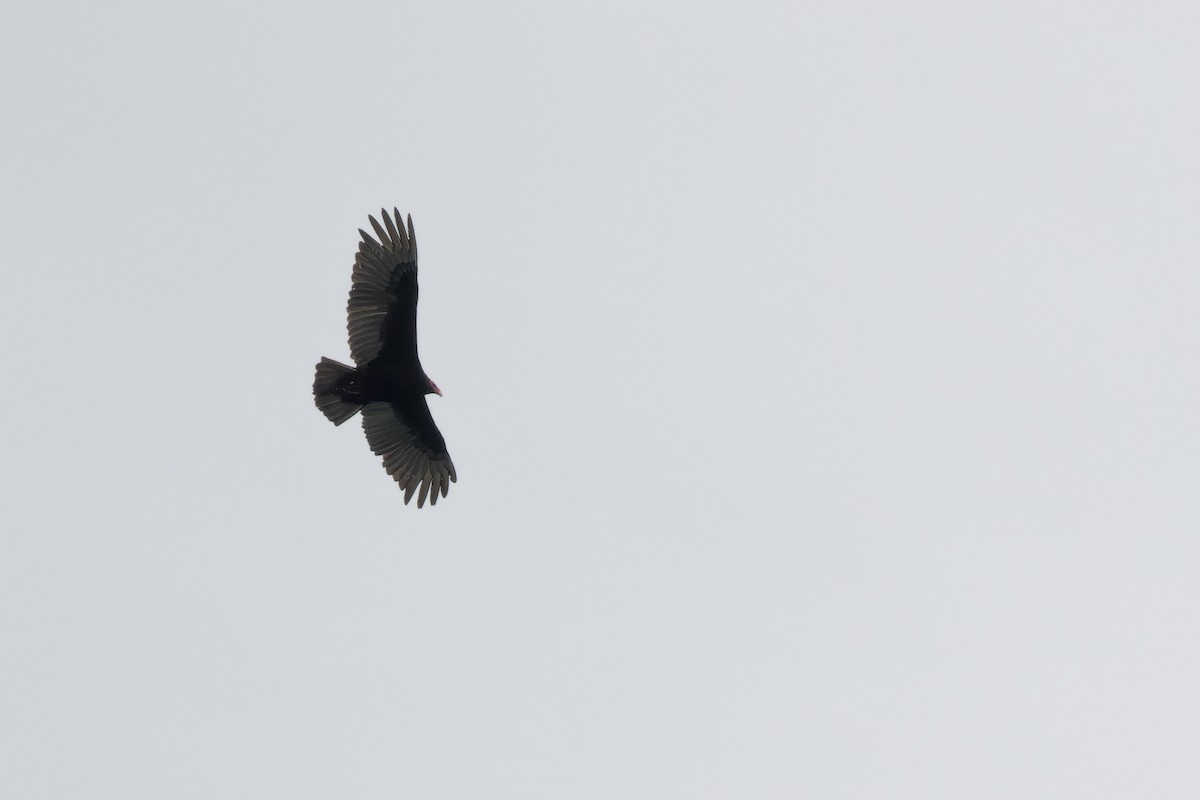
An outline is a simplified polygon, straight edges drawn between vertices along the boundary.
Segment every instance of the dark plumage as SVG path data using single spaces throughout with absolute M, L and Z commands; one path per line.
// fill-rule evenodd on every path
M 404 500 L 407 505 L 419 488 L 418 507 L 429 497 L 433 505 L 448 492 L 449 483 L 456 482 L 456 471 L 431 415 L 424 395 L 442 392 L 424 373 L 418 356 L 416 331 L 417 279 L 417 245 L 410 215 L 407 219 L 407 232 L 396 209 L 393 217 L 381 210 L 384 227 L 373 217 L 368 217 L 379 241 L 360 229 L 362 240 L 354 264 L 348 310 L 349 345 L 356 368 L 323 357 L 317 366 L 313 389 L 315 404 L 337 426 L 361 411 L 367 440 L 375 454 L 382 456 L 385 469 L 405 491 Z

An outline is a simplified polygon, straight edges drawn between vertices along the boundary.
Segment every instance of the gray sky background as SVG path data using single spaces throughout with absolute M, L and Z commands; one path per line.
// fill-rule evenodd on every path
M 0 32 L 0 253 L 5 354 L 0 581 L 0 796 L 15 798 L 1017 798 L 1200 797 L 1200 500 L 1200 322 L 1200 56 L 1196 5 L 1084 3 L 143 3 L 13 5 Z M 436 509 L 406 507 L 355 423 L 334 429 L 311 404 L 312 367 L 321 355 L 347 359 L 344 309 L 358 228 L 383 204 L 413 213 L 422 255 L 421 358 L 446 395 L 430 401 L 461 478 Z

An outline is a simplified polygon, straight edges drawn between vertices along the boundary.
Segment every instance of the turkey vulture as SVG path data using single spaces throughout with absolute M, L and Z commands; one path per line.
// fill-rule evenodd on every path
M 368 217 L 379 241 L 359 229 L 362 238 L 353 269 L 348 309 L 349 345 L 356 368 L 323 357 L 317 366 L 313 390 L 316 406 L 337 426 L 361 411 L 366 438 L 373 451 L 382 457 L 385 469 L 405 492 L 403 501 L 407 504 L 419 488 L 418 507 L 429 497 L 432 505 L 447 494 L 449 483 L 457 481 L 456 472 L 442 436 L 432 418 L 424 395 L 442 393 L 423 371 L 417 352 L 416 330 L 417 280 L 417 248 L 411 215 L 407 219 L 407 232 L 396 209 L 394 219 L 381 209 L 384 227 L 373 217 Z

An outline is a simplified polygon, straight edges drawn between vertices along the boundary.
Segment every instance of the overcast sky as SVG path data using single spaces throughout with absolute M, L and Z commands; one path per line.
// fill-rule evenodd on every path
M 0 615 L 0 796 L 7 798 L 653 798 L 1190 798 L 1200 796 L 1200 378 L 1200 54 L 1194 3 L 665 3 L 644 1 L 546 3 L 25 3 L 6 8 L 0 40 L 0 322 L 4 338 Z M 430 400 L 460 478 L 437 508 L 406 506 L 355 422 L 335 429 L 312 405 L 313 366 L 322 355 L 346 361 L 345 306 L 358 229 L 382 206 L 412 213 L 421 247 L 421 361 L 446 396 Z

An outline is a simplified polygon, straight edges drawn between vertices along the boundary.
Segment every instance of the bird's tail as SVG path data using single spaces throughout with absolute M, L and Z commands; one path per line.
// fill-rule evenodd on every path
M 356 385 L 357 369 L 323 357 L 316 368 L 313 392 L 316 406 L 334 425 L 340 425 L 360 411 L 364 404 L 357 399 L 358 389 Z

